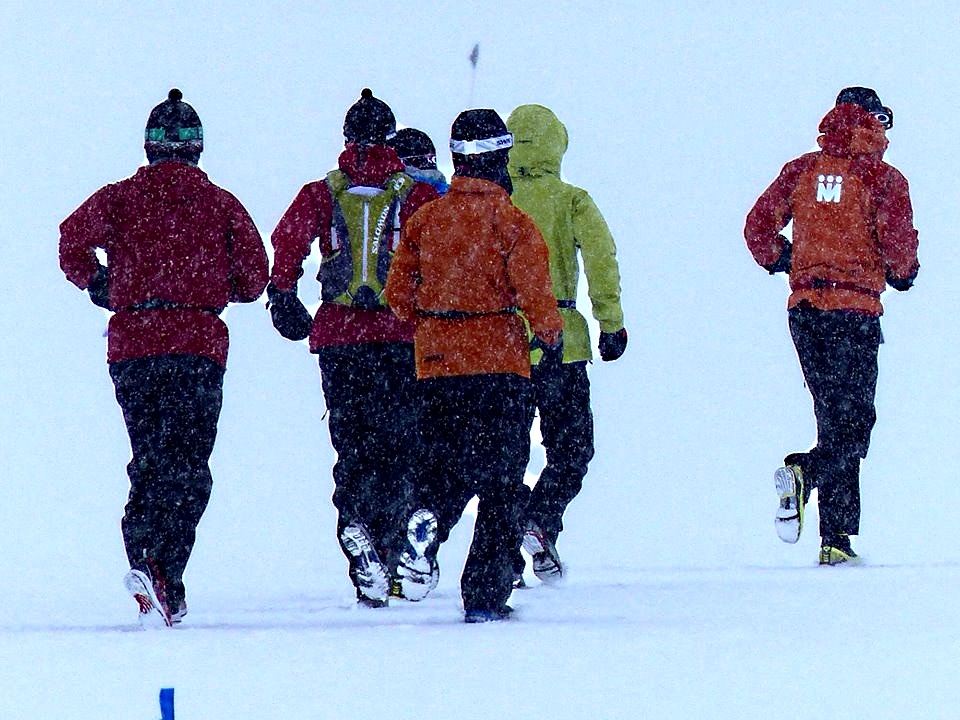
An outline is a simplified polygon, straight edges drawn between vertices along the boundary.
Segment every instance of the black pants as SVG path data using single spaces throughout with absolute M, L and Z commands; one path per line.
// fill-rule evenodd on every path
M 182 576 L 195 542 L 196 529 L 209 501 L 212 485 L 209 461 L 214 445 L 222 401 L 223 367 L 203 356 L 166 355 L 117 362 L 109 365 L 117 400 L 122 410 L 131 444 L 132 458 L 127 468 L 131 486 L 121 525 L 127 555 L 131 566 L 148 566 L 152 573 L 159 572 L 165 580 L 169 605 L 175 609 L 184 596 Z
M 437 514 L 439 540 L 444 543 L 472 496 L 479 496 L 478 513 L 471 545 L 461 578 L 461 592 L 465 610 L 497 610 L 505 604 L 512 590 L 512 559 L 519 549 L 522 533 L 520 518 L 529 493 L 522 481 L 530 450 L 527 418 L 530 396 L 530 381 L 510 373 L 472 376 L 433 378 L 420 381 L 421 415 L 420 419 L 424 450 L 418 493 L 420 503 Z
M 817 444 L 810 452 L 788 456 L 801 465 L 810 487 L 818 487 L 821 537 L 828 537 L 837 533 L 857 534 L 859 530 L 860 508 L 859 461 L 867 455 L 872 429 L 876 421 L 875 396 L 878 373 L 878 352 L 882 339 L 879 318 L 849 311 L 824 311 L 801 305 L 789 310 L 789 325 L 806 383 L 812 395 L 817 426 Z
M 332 444 L 338 456 L 333 471 L 335 486 L 333 501 L 338 511 L 338 539 L 343 528 L 352 522 L 360 522 L 367 528 L 381 558 L 392 572 L 402 547 L 407 521 L 412 511 L 410 494 L 415 460 L 418 454 L 415 395 L 416 389 L 415 368 L 412 343 L 369 343 L 360 345 L 326 347 L 319 351 L 319 364 Z
M 525 519 L 537 524 L 554 543 L 563 527 L 562 518 L 568 505 L 580 492 L 588 465 L 594 454 L 594 428 L 590 400 L 590 388 L 585 361 L 550 368 L 533 367 L 531 373 L 533 400 L 528 415 L 527 434 L 534 422 L 534 409 L 539 411 L 542 442 L 546 452 L 546 464 L 532 492 L 525 514 Z

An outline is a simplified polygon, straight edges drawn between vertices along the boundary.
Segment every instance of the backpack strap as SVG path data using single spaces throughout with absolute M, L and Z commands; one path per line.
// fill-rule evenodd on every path
M 334 169 L 327 174 L 324 181 L 331 195 L 333 215 L 331 224 L 329 228 L 318 228 L 317 235 L 320 239 L 321 249 L 321 256 L 328 257 L 340 249 L 341 239 L 341 233 L 345 233 L 345 228 L 341 227 L 338 234 L 338 225 L 343 225 L 342 214 L 339 210 L 339 198 L 349 185 L 349 179 L 340 169 Z
M 404 172 L 397 172 L 390 176 L 387 185 L 388 188 L 392 187 L 396 197 L 394 202 L 390 220 L 391 224 L 391 228 L 388 251 L 391 255 L 396 251 L 399 245 L 400 235 L 400 208 L 413 188 L 416 182 L 411 176 Z
M 347 188 L 349 184 L 349 179 L 343 171 L 338 169 L 334 169 L 327 173 L 325 180 L 331 192 L 335 196 L 337 196 Z

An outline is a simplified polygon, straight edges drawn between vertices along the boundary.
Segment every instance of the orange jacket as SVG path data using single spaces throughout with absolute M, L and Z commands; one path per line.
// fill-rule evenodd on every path
M 563 325 L 552 290 L 546 244 L 532 219 L 513 205 L 507 193 L 497 183 L 455 175 L 448 194 L 423 206 L 408 220 L 390 270 L 385 291 L 389 305 L 400 319 L 415 321 L 415 352 L 418 377 L 507 373 L 529 377 L 529 349 L 525 323 L 518 310 L 526 317 L 534 333 L 550 345 L 559 339 Z
M 777 261 L 789 242 L 779 233 L 792 219 L 793 227 L 789 308 L 805 302 L 824 310 L 852 310 L 874 315 L 882 314 L 880 295 L 889 280 L 912 280 L 918 272 L 917 239 L 907 181 L 899 171 L 881 160 L 888 143 L 881 125 L 872 115 L 854 104 L 841 104 L 830 111 L 820 123 L 819 152 L 808 153 L 787 164 L 773 183 L 757 201 L 747 218 L 743 236 L 757 263 L 770 269 Z

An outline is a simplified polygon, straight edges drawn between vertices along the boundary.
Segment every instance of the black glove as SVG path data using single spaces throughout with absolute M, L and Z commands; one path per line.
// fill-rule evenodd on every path
M 618 331 L 613 333 L 601 332 L 600 334 L 598 346 L 602 361 L 612 361 L 616 360 L 622 356 L 626 348 L 628 340 L 628 335 L 625 328 L 622 328 Z
M 538 364 L 539 367 L 561 367 L 563 360 L 563 339 L 562 332 L 555 344 L 551 345 L 548 344 L 538 336 L 534 335 L 530 343 L 530 350 L 538 349 L 542 351 L 542 356 Z
M 898 291 L 903 292 L 908 291 L 913 285 L 913 283 L 916 275 L 905 278 L 898 278 L 887 272 L 886 277 L 886 282 L 892 287 Z
M 312 318 L 309 312 L 299 299 L 295 288 L 286 292 L 278 290 L 272 283 L 267 286 L 268 301 L 267 306 L 270 311 L 272 323 L 276 330 L 285 338 L 291 340 L 302 340 L 309 336 L 312 326 Z
M 99 264 L 95 275 L 88 286 L 87 291 L 92 302 L 98 306 L 108 310 L 110 309 L 109 296 L 109 273 L 107 267 Z
M 784 238 L 784 246 L 779 257 L 773 265 L 764 266 L 767 271 L 772 275 L 778 272 L 784 272 L 789 274 L 791 269 L 792 253 L 792 244 Z

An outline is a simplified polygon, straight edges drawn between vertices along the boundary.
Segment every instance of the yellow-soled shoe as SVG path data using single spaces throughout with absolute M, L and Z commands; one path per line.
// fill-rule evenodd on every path
M 831 538 L 824 538 L 822 542 L 819 555 L 819 564 L 832 566 L 839 565 L 855 565 L 860 563 L 860 558 L 851 547 L 849 536 L 845 534 L 840 534 Z

